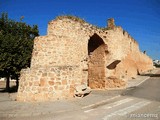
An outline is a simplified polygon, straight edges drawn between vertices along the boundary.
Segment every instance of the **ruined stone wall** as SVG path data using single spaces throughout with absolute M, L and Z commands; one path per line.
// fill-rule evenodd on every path
M 128 82 L 127 81 L 128 79 L 135 78 L 137 75 L 147 71 L 153 69 L 152 59 L 150 58 L 145 54 L 141 52 L 140 52 L 138 43 L 125 31 L 120 27 L 117 27 L 112 30 L 108 31 L 108 34 L 107 39 L 109 39 L 108 44 L 109 52 L 111 54 L 106 62 L 109 61 L 107 65 L 109 65 L 113 63 L 113 62 L 118 60 L 121 61 L 117 63 L 115 68 L 113 69 L 107 69 L 108 78 L 112 77 L 113 80 L 113 78 Z M 109 86 L 109 88 L 114 88 L 117 86 L 112 85 L 112 87 Z M 122 59 L 119 59 L 120 58 Z
M 41 101 L 52 100 L 63 99 L 69 97 L 74 97 L 71 95 L 73 95 L 75 84 L 80 84 L 81 79 L 78 79 L 80 75 L 78 66 L 55 66 L 53 67 L 42 68 L 34 69 L 28 69 L 21 71 L 20 84 L 20 86 L 18 92 L 17 100 L 24 101 Z
M 147 56 L 139 51 L 139 47 L 137 42 L 126 32 L 120 27 L 116 27 L 112 23 L 112 29 L 103 28 L 103 29 L 98 28 L 81 20 L 76 18 L 61 17 L 52 21 L 48 24 L 48 28 L 47 35 L 45 36 L 36 37 L 34 41 L 34 46 L 31 63 L 31 67 L 21 72 L 20 83 L 19 87 L 18 92 L 17 100 L 24 101 L 42 101 L 59 99 L 63 98 L 73 97 L 74 93 L 74 88 L 79 85 L 84 84 L 88 85 L 92 88 L 100 89 L 117 88 L 125 87 L 127 83 L 127 79 L 131 77 L 135 77 L 139 71 L 139 73 L 147 70 L 152 69 L 151 59 Z M 91 55 L 89 55 L 89 42 L 91 39 L 103 42 L 103 46 L 99 45 Z
M 88 42 L 89 36 L 86 37 L 84 33 L 80 32 L 80 27 L 74 30 L 75 26 L 71 26 L 80 24 L 71 20 L 65 19 L 63 20 L 54 21 L 53 20 L 54 24 L 50 23 L 48 27 L 48 35 L 35 38 L 34 43 L 34 47 L 32 55 L 31 66 L 28 70 L 22 71 L 20 79 L 20 84 L 18 92 L 17 100 L 24 101 L 42 101 L 59 99 L 64 98 L 73 97 L 74 93 L 74 88 L 79 85 L 83 84 L 87 84 L 88 71 L 87 73 L 86 69 L 88 69 L 86 60 L 88 57 Z M 70 22 L 75 22 L 71 25 L 69 24 Z M 76 35 L 75 32 L 79 32 Z

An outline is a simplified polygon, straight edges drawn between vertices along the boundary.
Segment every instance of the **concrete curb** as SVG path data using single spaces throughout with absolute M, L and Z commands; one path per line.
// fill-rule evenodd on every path
M 151 77 L 148 77 L 146 78 L 142 81 L 135 86 L 139 86 L 140 85 L 148 79 Z

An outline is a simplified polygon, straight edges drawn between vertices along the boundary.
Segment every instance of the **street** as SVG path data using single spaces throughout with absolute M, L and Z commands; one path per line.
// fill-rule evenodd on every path
M 3 120 L 22 120 L 20 119 L 27 120 L 72 120 L 70 119 L 77 120 L 160 120 L 160 91 L 159 87 L 160 83 L 160 72 L 156 73 L 158 74 L 152 75 L 147 75 L 151 77 L 148 79 L 140 85 L 139 86 L 131 87 L 125 90 L 122 90 L 117 93 L 121 95 L 107 101 L 93 106 L 82 107 L 81 109 L 77 109 L 55 114 L 46 114 L 34 116 L 7 117 L 5 118 L 4 116 Z M 91 100 L 92 103 L 92 99 L 87 99 Z M 112 92 L 110 93 L 114 93 L 114 91 Z
M 160 118 L 160 91 L 159 87 L 160 83 L 160 75 L 158 74 L 150 78 L 142 84 L 140 86 L 132 88 L 127 90 L 122 93 L 122 96 L 117 99 L 114 100 L 108 104 L 103 104 L 103 105 L 92 108 L 79 111 L 75 111 L 71 113 L 64 114 L 63 116 L 55 116 L 54 120 L 55 119 L 64 120 L 68 120 L 72 119 L 77 120 L 89 120 L 87 119 L 94 120 L 130 120 L 134 119 L 143 120 L 159 120 Z

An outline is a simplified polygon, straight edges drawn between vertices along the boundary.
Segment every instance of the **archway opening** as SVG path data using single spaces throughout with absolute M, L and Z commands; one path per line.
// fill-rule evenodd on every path
M 102 38 L 96 34 L 94 34 L 94 35 L 90 37 L 88 44 L 88 53 L 89 57 L 88 68 L 88 83 L 89 87 L 91 87 L 93 89 L 104 89 L 105 87 L 105 80 L 106 76 L 105 67 L 105 60 L 106 54 L 105 56 L 106 51 L 106 47 L 107 47 Z
M 100 46 L 104 44 L 104 42 L 102 38 L 96 34 L 94 34 L 94 35 L 90 37 L 88 44 L 88 55 L 92 55 L 90 54 Z

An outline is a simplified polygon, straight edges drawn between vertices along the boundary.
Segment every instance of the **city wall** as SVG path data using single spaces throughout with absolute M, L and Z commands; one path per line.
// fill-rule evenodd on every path
M 85 84 L 93 89 L 119 89 L 127 87 L 127 79 L 135 78 L 137 74 L 140 74 L 153 68 L 152 60 L 144 53 L 140 52 L 138 43 L 125 31 L 120 27 L 114 26 L 114 19 L 109 19 L 108 27 L 104 28 L 99 28 L 84 21 L 84 20 L 74 17 L 65 16 L 61 16 L 50 22 L 49 21 L 47 35 L 43 36 L 36 37 L 34 41 L 34 47 L 32 55 L 31 63 L 31 67 L 27 69 L 21 71 L 20 83 L 18 91 L 17 100 L 24 101 L 44 101 L 62 99 L 73 97 L 74 93 L 75 87 Z

